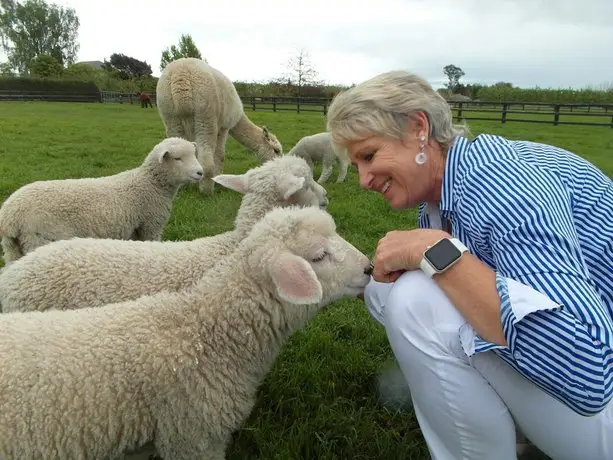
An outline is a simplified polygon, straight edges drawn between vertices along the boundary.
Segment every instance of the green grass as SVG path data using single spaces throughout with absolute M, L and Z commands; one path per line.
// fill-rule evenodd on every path
M 259 392 L 257 405 L 244 428 L 237 433 L 227 458 L 296 459 L 334 459 L 347 458 L 424 459 L 429 457 L 411 409 L 398 411 L 380 401 L 377 384 L 380 373 L 390 365 L 392 357 L 383 329 L 370 317 L 360 300 L 343 300 L 335 303 L 290 340 Z M 143 109 L 135 105 L 2 102 L 0 106 L 0 202 L 21 185 L 42 179 L 109 175 L 138 165 L 151 147 L 163 138 L 163 126 L 155 109 Z M 335 217 L 340 233 L 367 254 L 372 254 L 379 238 L 392 229 L 413 228 L 416 223 L 415 211 L 392 211 L 382 197 L 359 189 L 355 170 L 350 170 L 345 184 L 335 184 L 336 170 L 326 185 L 330 200 L 329 212 Z M 598 127 L 557 126 L 521 123 L 472 122 L 472 134 L 484 132 L 549 143 L 572 150 L 596 163 L 609 176 L 613 176 L 613 129 Z M 201 199 L 194 186 L 181 191 L 164 235 L 165 239 L 192 239 L 229 230 L 241 199 L 239 194 L 219 187 L 212 198 Z M 255 123 L 267 125 L 279 138 L 287 152 L 302 136 L 323 130 L 326 122 L 322 114 L 306 113 L 251 111 L 246 112 Z M 258 164 L 256 158 L 231 138 L 228 143 L 224 173 L 240 173 Z

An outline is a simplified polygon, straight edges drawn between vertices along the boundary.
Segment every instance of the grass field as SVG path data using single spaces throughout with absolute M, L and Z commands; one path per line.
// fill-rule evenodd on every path
M 428 455 L 412 411 L 387 404 L 379 391 L 379 374 L 393 363 L 384 331 L 367 313 L 361 300 L 337 301 L 290 340 L 259 392 L 258 403 L 245 427 L 237 433 L 227 458 L 294 459 L 426 459 Z M 139 165 L 151 147 L 163 138 L 163 126 L 155 109 L 143 109 L 135 105 L 2 102 L 0 106 L 0 202 L 21 185 L 44 179 L 109 175 Z M 350 170 L 345 184 L 335 184 L 336 170 L 326 186 L 330 200 L 329 211 L 335 218 L 340 233 L 367 254 L 372 254 L 378 239 L 391 229 L 409 229 L 416 225 L 415 211 L 392 212 L 382 197 L 359 189 L 355 170 Z M 609 176 L 613 176 L 613 129 L 598 127 L 555 126 L 523 123 L 473 122 L 470 126 L 473 134 L 484 132 L 549 143 L 572 150 L 594 162 Z M 164 235 L 165 239 L 188 240 L 229 230 L 241 198 L 239 194 L 219 187 L 212 198 L 201 199 L 194 186 L 181 191 Z M 326 122 L 322 114 L 254 111 L 246 110 L 254 122 L 267 125 L 280 139 L 286 151 L 303 136 L 323 130 Z M 256 158 L 231 138 L 227 145 L 225 173 L 240 173 L 258 164 Z

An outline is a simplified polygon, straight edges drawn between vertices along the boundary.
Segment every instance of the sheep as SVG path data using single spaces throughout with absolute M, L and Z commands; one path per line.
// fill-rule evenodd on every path
M 71 309 L 101 305 L 132 299 L 164 289 L 176 290 L 191 286 L 220 259 L 229 254 L 259 219 L 274 207 L 284 207 L 292 205 L 326 207 L 328 203 L 325 189 L 313 180 L 312 171 L 302 158 L 283 156 L 238 175 L 227 174 L 214 177 L 216 182 L 244 195 L 236 217 L 234 229 L 218 235 L 203 237 L 190 241 L 143 242 L 102 239 L 74 239 L 56 242 L 37 249 L 0 272 L 0 303 L 2 312 L 56 309 Z
M 195 144 L 180 138 L 167 138 L 153 147 L 140 166 L 114 175 L 101 177 L 37 181 L 23 186 L 11 194 L 0 208 L 0 233 L 5 263 L 9 265 L 31 251 L 50 242 L 78 237 L 148 240 L 161 240 L 164 228 L 171 213 L 173 201 L 180 187 L 185 184 L 199 181 L 203 174 L 203 169 L 197 160 Z
M 168 64 L 162 72 L 157 84 L 156 101 L 158 112 L 165 126 L 167 136 L 177 136 L 196 142 L 198 146 L 198 158 L 204 168 L 205 173 L 203 178 L 199 183 L 199 190 L 204 195 L 213 194 L 214 184 L 212 177 L 222 173 L 225 153 L 225 145 L 229 135 L 256 154 L 262 163 L 281 155 L 283 151 L 281 143 L 267 128 L 255 125 L 244 112 L 242 101 L 230 79 L 224 74 L 201 59 L 189 57 L 175 60 Z
M 0 314 L 0 458 L 74 458 L 109 459 L 153 443 L 157 454 L 166 459 L 223 459 L 233 432 L 243 425 L 255 405 L 256 393 L 286 341 L 333 301 L 360 296 L 370 277 L 366 273 L 370 260 L 336 232 L 335 222 L 328 212 L 315 207 L 289 207 L 270 210 L 228 256 L 203 276 L 193 288 L 177 292 L 162 292 L 127 302 L 77 310 Z
M 338 162 L 339 166 L 339 174 L 336 181 L 338 183 L 343 182 L 346 176 L 349 163 L 349 160 L 339 152 L 334 149 L 331 140 L 331 134 L 326 132 L 319 133 L 302 137 L 296 144 L 287 154 L 301 157 L 305 159 L 312 169 L 313 167 L 313 162 L 323 161 L 323 169 L 317 182 L 321 184 L 325 183 L 332 173 L 334 162 Z

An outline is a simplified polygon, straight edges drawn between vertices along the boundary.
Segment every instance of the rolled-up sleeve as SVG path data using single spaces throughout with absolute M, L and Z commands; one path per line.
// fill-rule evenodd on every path
M 501 347 L 475 336 L 473 352 L 492 350 L 527 378 L 578 413 L 587 416 L 597 414 L 607 405 L 613 393 L 613 355 L 611 348 L 613 325 L 603 300 L 592 281 L 584 260 L 573 220 L 571 196 L 559 178 L 547 172 L 538 170 L 520 161 L 505 159 L 471 169 L 463 178 L 458 199 L 458 208 L 471 239 L 488 251 L 496 272 L 496 285 L 500 298 L 501 323 L 508 345 Z

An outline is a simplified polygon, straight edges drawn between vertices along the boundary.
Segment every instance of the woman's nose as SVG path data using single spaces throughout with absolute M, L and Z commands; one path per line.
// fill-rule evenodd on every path
M 367 168 L 363 167 L 359 167 L 358 171 L 359 177 L 359 183 L 361 188 L 368 189 L 370 188 L 373 176 L 372 175 Z

